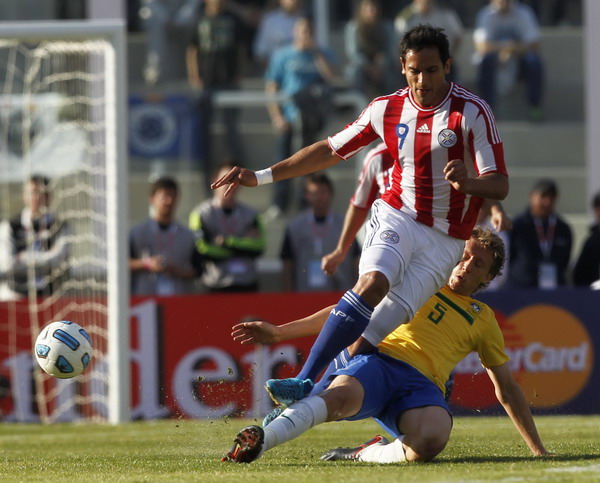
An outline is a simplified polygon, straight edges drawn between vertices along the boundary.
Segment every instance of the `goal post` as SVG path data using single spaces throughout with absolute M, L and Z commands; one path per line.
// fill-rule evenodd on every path
M 18 341 L 23 330 L 18 321 L 24 305 L 28 307 L 31 337 L 54 318 L 81 317 L 77 322 L 93 335 L 95 361 L 90 370 L 75 381 L 62 382 L 45 379 L 36 366 L 32 370 L 36 377 L 36 397 L 40 418 L 45 421 L 77 419 L 106 420 L 114 424 L 130 420 L 129 303 L 129 280 L 127 246 L 128 222 L 128 167 L 126 147 L 126 27 L 123 21 L 97 20 L 91 21 L 24 22 L 0 23 L 0 209 L 5 220 L 18 213 L 22 207 L 15 192 L 24 189 L 32 174 L 43 174 L 50 178 L 51 204 L 48 210 L 70 226 L 64 237 L 70 254 L 41 274 L 35 254 L 35 236 L 28 233 L 26 251 L 27 294 L 14 293 L 16 270 L 9 259 L 4 261 L 3 283 L 7 292 L 17 294 L 2 304 L 9 315 L 0 324 L 0 331 L 10 335 L 2 343 L 2 353 L 8 354 L 12 393 L 27 397 L 22 381 L 11 381 L 20 373 Z M 52 284 L 51 296 L 40 297 L 38 282 Z M 13 408 L 13 420 L 19 420 L 18 410 Z M 27 404 L 22 404 L 19 411 L 26 411 Z

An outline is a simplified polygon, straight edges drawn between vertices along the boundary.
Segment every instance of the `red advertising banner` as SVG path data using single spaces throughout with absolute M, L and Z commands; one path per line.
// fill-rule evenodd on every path
M 263 388 L 265 380 L 274 377 L 290 377 L 296 373 L 310 350 L 312 338 L 284 342 L 273 346 L 241 345 L 230 339 L 231 327 L 240 321 L 262 319 L 278 324 L 308 315 L 339 300 L 340 293 L 319 293 L 283 294 L 231 294 L 132 299 L 131 311 L 132 419 L 149 419 L 170 417 L 215 418 L 243 415 L 260 418 L 270 409 L 271 404 Z M 527 293 L 520 291 L 481 296 L 495 309 L 506 340 L 506 349 L 511 358 L 511 368 L 535 411 L 545 413 L 597 413 L 600 409 L 600 389 L 590 382 L 599 378 L 595 352 L 600 346 L 600 326 L 595 318 L 598 294 L 588 291 L 536 292 Z M 23 380 L 31 380 L 33 370 L 39 370 L 32 357 L 27 304 L 15 303 L 8 305 L 0 304 L 0 318 L 16 320 L 18 330 L 8 330 L 11 324 L 0 323 L 0 420 L 15 421 L 25 412 L 27 422 L 36 419 L 31 393 L 32 383 L 23 384 Z M 476 355 L 472 354 L 457 366 L 455 387 L 451 401 L 452 409 L 459 414 L 485 413 L 499 410 L 492 387 Z M 84 314 L 76 321 L 85 327 Z
M 133 388 L 132 401 L 134 418 L 149 418 L 175 416 L 198 418 L 231 416 L 244 414 L 260 416 L 269 408 L 268 399 L 262 387 L 266 379 L 273 377 L 291 377 L 300 366 L 314 341 L 310 338 L 286 342 L 275 346 L 242 345 L 233 341 L 230 335 L 232 326 L 244 320 L 264 320 L 279 324 L 308 315 L 328 305 L 335 304 L 340 297 L 339 293 L 316 293 L 312 294 L 236 294 L 134 299 L 132 305 L 132 350 Z

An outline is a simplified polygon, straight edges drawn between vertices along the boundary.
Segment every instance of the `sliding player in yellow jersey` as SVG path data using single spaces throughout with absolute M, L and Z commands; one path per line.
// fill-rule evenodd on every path
M 321 459 L 334 460 L 343 459 L 383 463 L 430 460 L 440 453 L 448 442 L 452 425 L 452 419 L 444 397 L 444 384 L 452 368 L 473 350 L 477 352 L 495 387 L 496 394 L 523 439 L 535 456 L 548 454 L 540 438 L 524 395 L 510 372 L 502 334 L 492 309 L 471 297 L 474 292 L 488 284 L 501 270 L 505 255 L 503 243 L 497 234 L 476 227 L 466 244 L 463 255 L 446 285 L 430 298 L 409 323 L 401 325 L 381 342 L 375 352 L 349 357 L 346 350 L 336 358 L 337 365 L 321 384 L 324 391 L 315 395 L 321 388 L 316 387 L 311 395 L 292 404 L 263 428 L 252 425 L 239 432 L 223 461 L 251 462 L 272 448 L 296 437 L 316 425 L 328 421 L 376 418 L 396 439 L 390 443 L 380 435 L 357 448 L 337 448 L 324 454 Z M 332 307 L 330 307 L 310 316 L 278 327 L 264 322 L 245 322 L 234 327 L 233 338 L 243 343 L 257 342 L 271 343 L 318 333 Z

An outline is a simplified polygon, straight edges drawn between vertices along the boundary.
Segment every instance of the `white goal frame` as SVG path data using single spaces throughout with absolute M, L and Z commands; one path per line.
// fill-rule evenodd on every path
M 130 350 L 130 333 L 129 312 L 130 302 L 127 245 L 128 223 L 128 168 L 126 123 L 127 115 L 127 105 L 126 24 L 119 20 L 94 20 L 89 21 L 21 22 L 0 22 L 0 39 L 43 41 L 60 40 L 86 40 L 101 39 L 109 42 L 114 50 L 114 71 L 105 77 L 106 88 L 114 92 L 114 103 L 105 103 L 107 163 L 106 167 L 107 259 L 107 274 L 108 296 L 107 305 L 108 353 L 108 421 L 113 424 L 130 421 L 130 390 L 131 382 L 129 354 Z

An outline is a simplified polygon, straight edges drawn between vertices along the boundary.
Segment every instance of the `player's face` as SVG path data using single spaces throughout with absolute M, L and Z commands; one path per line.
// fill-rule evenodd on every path
M 466 243 L 462 258 L 452 273 L 448 285 L 454 292 L 460 295 L 471 296 L 479 287 L 483 283 L 488 283 L 491 279 L 490 270 L 493 263 L 493 254 L 480 245 L 475 239 L 471 238 Z
M 402 71 L 406 78 L 408 85 L 411 90 L 416 101 L 423 107 L 432 107 L 437 105 L 443 100 L 447 93 L 449 86 L 445 79 L 446 74 L 448 74 L 450 69 L 450 59 L 443 65 L 437 48 L 425 48 L 417 52 L 410 50 L 406 53 L 405 59 L 401 59 L 402 65 Z

